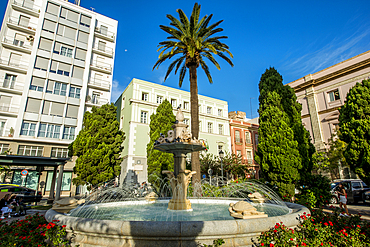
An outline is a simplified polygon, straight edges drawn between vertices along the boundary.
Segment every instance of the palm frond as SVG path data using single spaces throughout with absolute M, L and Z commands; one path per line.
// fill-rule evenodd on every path
M 185 55 L 181 57 L 180 56 L 181 61 L 179 61 L 177 65 L 175 71 L 175 73 L 176 75 L 179 68 L 185 59 L 187 57 Z
M 206 74 L 208 79 L 211 84 L 213 84 L 213 82 L 211 74 L 210 74 L 208 66 L 206 64 L 203 59 L 200 59 L 200 64 L 202 68 Z
M 231 60 L 232 59 L 230 59 L 222 53 L 219 52 L 217 55 L 224 59 L 226 61 L 233 67 L 234 65 Z M 232 55 L 231 52 L 230 54 Z
M 171 21 L 170 25 L 174 26 L 175 27 L 181 31 L 181 33 L 186 33 L 186 29 L 185 29 L 183 24 L 176 18 L 171 15 L 167 15 L 167 19 L 168 17 Z
M 184 64 L 181 69 L 180 71 L 179 80 L 179 87 L 183 86 L 182 85 L 182 83 L 186 74 L 187 68 L 186 70 L 186 65 Z
M 181 57 L 177 59 L 171 63 L 167 70 L 167 72 L 165 76 L 164 81 L 166 81 L 166 79 L 167 79 L 169 75 L 172 71 L 176 64 L 178 64 L 178 62 L 182 60 L 183 57 Z
M 171 27 L 160 25 L 160 27 L 162 30 L 175 37 L 176 39 L 181 40 L 182 32 Z
M 190 28 L 189 32 L 192 37 L 194 38 L 195 36 L 195 31 L 194 33 L 195 28 L 198 23 L 200 11 L 200 5 L 197 4 L 199 3 L 195 3 L 193 9 L 190 19 Z
M 203 56 L 207 58 L 215 65 L 218 70 L 222 69 L 220 67 L 220 66 L 211 53 L 204 53 Z
M 164 62 L 165 60 L 170 59 L 174 56 L 180 53 L 182 53 L 181 51 L 177 51 L 176 53 L 176 51 L 172 54 L 169 52 L 159 57 L 159 58 L 153 67 L 153 71 L 156 67 L 158 68 L 160 64 Z
M 200 30 L 199 35 L 200 36 L 204 36 L 209 32 L 219 25 L 219 24 L 223 22 L 223 20 L 221 20 L 207 27 Z

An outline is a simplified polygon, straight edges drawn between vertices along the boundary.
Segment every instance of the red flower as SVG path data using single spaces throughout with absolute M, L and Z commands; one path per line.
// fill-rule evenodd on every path
M 270 243 L 270 247 L 274 247 L 274 244 Z
M 324 225 L 327 226 L 328 226 L 328 223 L 325 222 Z
M 278 232 L 276 231 L 278 230 L 274 230 L 274 233 Z
M 293 238 L 290 238 L 291 241 L 293 241 Z
M 67 227 L 65 226 L 67 225 L 62 225 L 63 228 Z
M 323 246 L 323 243 L 321 243 L 321 246 Z
M 261 246 L 264 246 L 264 243 L 261 243 Z

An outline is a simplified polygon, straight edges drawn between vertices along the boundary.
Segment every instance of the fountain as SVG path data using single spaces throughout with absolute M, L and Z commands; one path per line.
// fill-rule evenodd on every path
M 176 123 L 172 126 L 173 130 L 168 131 L 167 138 L 164 134 L 155 142 L 154 149 L 174 154 L 174 172 L 162 171 L 169 177 L 161 182 L 162 186 L 155 188 L 151 187 L 146 191 L 139 191 L 133 186 L 118 187 L 114 186 L 106 187 L 93 193 L 87 197 L 82 205 L 78 205 L 77 200 L 68 200 L 60 201 L 57 207 L 48 211 L 45 216 L 48 221 L 59 220 L 61 225 L 66 225 L 67 237 L 71 238 L 73 245 L 88 246 L 199 246 L 199 243 L 206 244 L 212 244 L 213 240 L 223 238 L 225 242 L 224 246 L 251 246 L 253 239 L 257 239 L 261 232 L 266 231 L 278 222 L 283 222 L 288 227 L 296 227 L 299 223 L 298 216 L 310 210 L 298 204 L 285 203 L 270 189 L 257 181 L 249 181 L 241 183 L 236 183 L 218 188 L 205 183 L 201 183 L 202 197 L 191 197 L 197 186 L 193 184 L 189 189 L 190 180 L 195 171 L 186 170 L 186 154 L 191 152 L 204 150 L 202 144 L 192 136 L 187 129 L 181 109 L 177 110 Z M 63 214 L 63 207 L 67 201 L 76 208 L 72 210 L 67 214 Z

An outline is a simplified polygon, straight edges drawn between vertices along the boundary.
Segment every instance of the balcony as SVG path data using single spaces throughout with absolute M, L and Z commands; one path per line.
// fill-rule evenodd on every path
M 100 27 L 95 27 L 95 36 L 109 41 L 114 42 L 115 40 L 115 33 L 107 31 L 106 29 L 98 28 Z
M 15 116 L 15 118 L 18 114 L 19 108 L 19 106 L 15 106 L 10 104 L 0 104 L 0 114 L 2 115 Z
M 87 96 L 85 103 L 88 106 L 101 106 L 110 102 L 108 101 L 110 100 L 102 98 L 93 96 L 88 95 L 90 96 Z
M 19 31 L 27 33 L 33 35 L 35 35 L 37 24 L 35 23 L 23 21 L 23 23 L 20 19 L 11 17 L 8 20 L 7 24 L 9 28 L 15 29 Z
M 12 3 L 13 10 L 14 9 L 18 11 L 23 12 L 36 17 L 39 17 L 40 9 L 40 7 L 36 5 L 34 5 L 34 2 L 30 0 L 13 0 Z
M 23 91 L 24 86 L 19 84 L 12 80 L 7 79 L 3 79 L 1 80 L 0 81 L 0 91 L 4 91 L 7 92 L 21 95 Z
M 98 61 L 94 60 L 96 61 L 92 61 L 91 65 L 90 63 L 90 68 L 97 71 L 104 73 L 111 74 L 112 72 L 112 66 L 109 64 Z
M 12 37 L 4 37 L 4 39 L 2 42 L 3 46 L 9 49 L 11 49 L 26 53 L 31 54 L 33 42 L 33 36 L 30 36 L 26 38 L 30 41 L 24 41 L 16 39 Z
M 29 64 L 22 61 L 12 61 L 8 58 L 0 58 L 0 68 L 11 71 L 13 71 L 26 74 Z
M 113 55 L 114 53 L 112 48 L 109 48 L 98 44 L 93 47 L 93 52 L 94 52 L 98 54 L 111 58 L 113 58 Z
M 98 89 L 106 91 L 110 91 L 110 85 L 111 85 L 110 81 L 106 81 L 96 78 L 90 78 L 88 84 L 89 87 Z

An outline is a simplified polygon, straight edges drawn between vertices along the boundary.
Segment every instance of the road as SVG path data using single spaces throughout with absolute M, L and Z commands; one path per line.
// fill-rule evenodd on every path
M 370 220 L 370 205 L 360 202 L 356 204 L 348 204 L 347 207 L 350 214 L 362 214 L 361 219 Z M 339 204 L 331 204 L 323 211 L 329 212 L 331 211 L 329 207 L 331 206 L 338 207 L 339 209 Z

